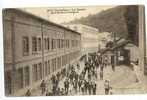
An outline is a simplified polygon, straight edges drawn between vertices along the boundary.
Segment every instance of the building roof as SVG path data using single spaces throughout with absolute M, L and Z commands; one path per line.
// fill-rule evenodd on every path
M 116 49 L 123 47 L 129 43 L 131 42 L 128 40 L 124 40 L 118 43 L 116 43 L 116 45 L 111 48 L 106 48 L 102 50 L 101 51 L 102 55 L 103 54 L 108 51 L 114 51 Z M 118 41 L 117 40 L 117 42 L 118 42 Z
M 80 35 L 82 34 L 78 32 L 67 28 L 63 26 L 50 21 L 43 18 L 35 15 L 22 10 L 15 8 L 6 8 L 8 9 L 3 9 L 3 15 L 4 13 L 5 12 L 10 11 L 19 13 L 24 14 L 30 17 L 32 17 L 42 22 L 46 22 L 50 24 L 54 25 L 60 28 L 64 28 L 63 29 L 79 34 Z
M 118 48 L 122 47 L 128 44 L 129 43 L 131 42 L 127 40 L 126 40 L 124 41 L 123 41 L 117 44 L 110 49 L 114 50 Z

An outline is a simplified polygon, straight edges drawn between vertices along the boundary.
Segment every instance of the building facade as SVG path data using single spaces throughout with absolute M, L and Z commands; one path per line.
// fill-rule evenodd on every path
M 83 55 L 90 53 L 96 52 L 98 49 L 98 44 L 100 43 L 98 38 L 99 30 L 96 28 L 89 26 L 81 24 L 64 24 L 62 25 L 68 28 L 76 31 L 82 33 L 81 36 L 81 44 L 82 48 L 81 46 L 82 54 Z
M 72 30 L 66 28 L 36 16 L 17 9 L 6 9 L 4 10 L 3 11 L 3 19 L 4 41 L 4 58 L 5 88 L 5 92 L 6 96 L 19 96 L 24 94 L 28 88 L 33 88 L 37 86 L 41 81 L 42 80 L 47 78 L 58 71 L 65 67 L 67 64 L 75 62 L 79 58 L 81 49 L 81 34 Z
M 89 53 L 93 53 L 99 51 L 100 49 L 104 49 L 107 43 L 108 42 L 112 40 L 112 33 L 108 32 L 98 32 L 100 31 L 96 28 L 89 26 L 81 24 L 64 24 L 62 25 L 68 28 L 76 31 L 82 33 L 81 36 L 81 45 L 82 43 L 81 47 L 81 51 L 82 51 L 81 55 L 87 55 Z

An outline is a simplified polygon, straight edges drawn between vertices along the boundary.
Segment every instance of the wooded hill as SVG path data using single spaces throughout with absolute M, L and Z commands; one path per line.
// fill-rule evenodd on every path
M 111 32 L 116 33 L 116 36 L 122 37 L 131 40 L 134 44 L 138 45 L 138 6 L 134 5 L 129 5 L 125 6 L 118 6 L 101 12 L 94 15 L 90 15 L 86 17 L 82 17 L 82 18 L 71 21 L 70 23 L 84 24 L 90 26 L 97 28 L 101 31 L 99 32 Z

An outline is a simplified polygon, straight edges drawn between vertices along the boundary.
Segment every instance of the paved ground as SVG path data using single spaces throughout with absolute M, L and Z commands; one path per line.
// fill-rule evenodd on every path
M 106 79 L 110 81 L 110 85 L 111 85 L 113 89 L 112 90 L 113 94 L 126 94 L 130 93 L 128 94 L 140 93 L 144 93 L 144 90 L 142 90 L 141 85 L 141 83 L 136 81 L 137 77 L 136 72 L 129 68 L 129 67 L 123 65 L 121 66 L 117 66 L 115 70 L 116 71 L 112 71 L 112 70 L 111 66 L 106 66 L 108 67 L 104 68 L 104 79 L 102 80 L 99 79 L 99 68 L 98 71 L 98 79 L 96 80 L 97 82 L 97 89 L 96 94 L 99 95 L 104 95 L 104 80 L 106 80 Z M 38 89 L 34 90 L 33 95 L 38 95 L 38 97 L 41 93 L 41 92 L 40 88 L 36 88 Z M 70 95 L 80 95 L 83 93 L 79 92 L 75 93 L 74 91 L 75 90 L 71 91 Z M 78 71 L 76 72 L 81 73 L 82 70 L 84 66 L 84 63 L 82 62 L 80 63 L 81 69 Z M 63 87 L 64 85 L 64 79 L 59 83 L 60 85 L 58 86 Z M 48 89 L 50 89 L 50 87 L 52 86 L 48 85 Z M 48 83 L 46 84 L 50 84 L 49 82 L 50 82 L 49 80 Z M 70 88 L 72 88 L 71 86 Z

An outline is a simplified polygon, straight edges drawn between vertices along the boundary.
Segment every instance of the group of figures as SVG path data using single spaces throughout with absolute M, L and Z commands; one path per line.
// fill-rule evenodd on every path
M 58 72 L 50 78 L 51 82 L 51 84 L 49 84 L 43 80 L 42 81 L 40 85 L 41 93 L 41 95 L 52 96 L 72 95 L 96 95 L 97 87 L 97 81 L 98 79 L 103 80 L 103 77 L 104 69 L 107 65 L 108 60 L 107 57 L 105 57 L 95 54 L 97 55 L 90 56 L 88 59 L 88 61 L 84 61 L 84 66 L 82 66 L 79 64 L 80 62 L 78 64 L 74 65 L 69 64 L 67 68 L 63 68 L 60 72 Z M 110 91 L 112 88 L 110 85 L 109 79 L 104 81 L 104 86 L 105 94 L 108 95 L 113 93 Z M 31 96 L 32 94 L 30 90 L 30 89 L 26 92 L 26 96 Z M 51 89 L 49 91 L 48 86 L 49 85 L 51 85 Z M 114 70 L 114 66 L 112 66 L 113 71 Z M 61 84 L 62 82 L 62 86 Z

